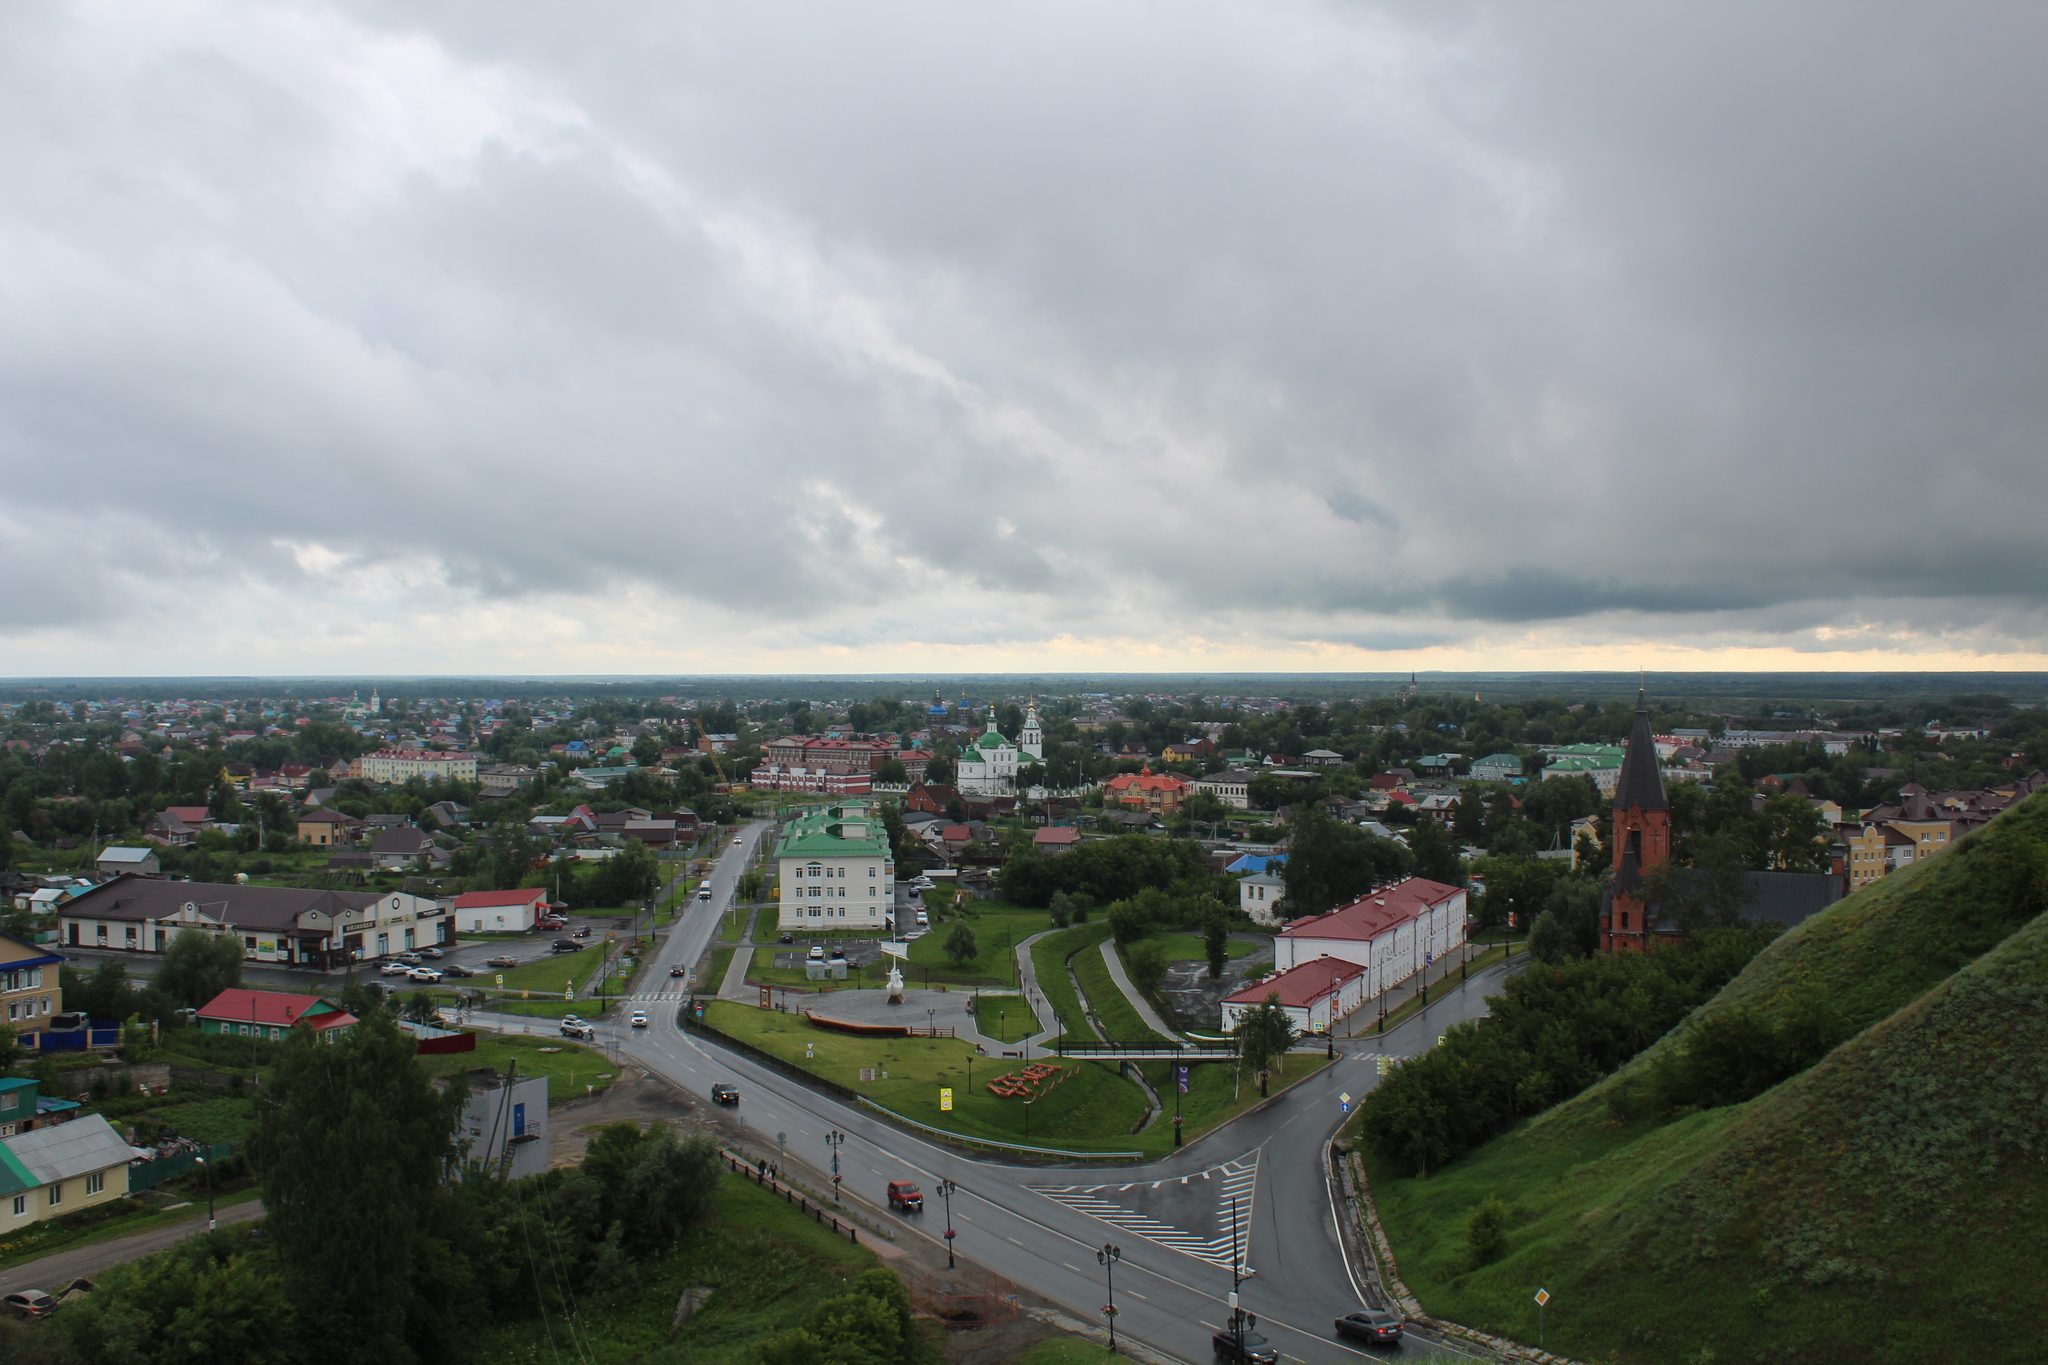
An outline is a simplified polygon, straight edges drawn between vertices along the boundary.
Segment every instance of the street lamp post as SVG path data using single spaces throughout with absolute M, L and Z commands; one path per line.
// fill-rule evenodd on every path
M 215 1230 L 216 1226 L 214 1199 L 211 1183 L 211 1166 L 207 1158 L 203 1157 L 194 1158 L 205 1170 L 208 1207 L 208 1232 Z
M 1032 1101 L 1028 1099 L 1023 1101 L 1024 1121 L 1024 1136 L 1028 1139 L 1030 1135 L 1030 1112 Z
M 1106 1244 L 1096 1253 L 1098 1262 L 1105 1270 L 1108 1299 L 1102 1312 L 1109 1322 L 1109 1352 L 1116 1354 L 1116 1322 L 1117 1310 L 1114 1303 L 1113 1280 L 1113 1266 L 1121 1257 L 1121 1249 L 1111 1244 Z
M 833 1191 L 835 1203 L 838 1202 L 841 1178 L 839 1170 L 839 1149 L 847 1139 L 843 1132 L 835 1130 L 825 1134 L 825 1140 L 831 1153 Z
M 936 1188 L 945 1204 L 947 1225 L 943 1234 L 948 1254 L 948 1269 L 955 1268 L 954 1247 L 955 1231 L 952 1224 L 950 1209 L 950 1196 L 958 1188 L 956 1182 L 949 1179 L 941 1179 Z
M 1234 1198 L 1231 1202 L 1232 1216 L 1232 1275 L 1233 1287 L 1229 1297 L 1229 1305 L 1231 1309 L 1231 1327 L 1239 1360 L 1244 1358 L 1244 1334 L 1249 1324 L 1240 1306 L 1239 1291 L 1241 1286 L 1243 1267 L 1238 1202 Z M 1254 1317 L 1250 1322 L 1255 1325 Z

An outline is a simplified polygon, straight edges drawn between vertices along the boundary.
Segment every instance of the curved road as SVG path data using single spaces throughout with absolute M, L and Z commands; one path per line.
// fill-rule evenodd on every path
M 735 1083 L 743 1094 L 739 1117 L 771 1146 L 782 1133 L 792 1154 L 819 1168 L 830 1167 L 823 1134 L 836 1129 L 849 1136 L 839 1155 L 848 1191 L 868 1199 L 890 1179 L 919 1179 L 928 1193 L 942 1177 L 958 1183 L 952 1211 L 960 1253 L 1057 1303 L 1078 1318 L 1099 1322 L 1105 1292 L 1095 1249 L 1114 1241 L 1124 1252 L 1117 1270 L 1118 1331 L 1186 1361 L 1210 1359 L 1210 1332 L 1225 1323 L 1231 1286 L 1229 1196 L 1249 1225 L 1245 1261 L 1257 1273 L 1243 1285 L 1241 1300 L 1286 1359 L 1344 1363 L 1379 1354 L 1333 1339 L 1330 1320 L 1363 1304 L 1337 1240 L 1336 1219 L 1325 1177 L 1324 1149 L 1343 1119 L 1338 1095 L 1361 1096 L 1376 1084 L 1378 1055 L 1415 1055 L 1450 1024 L 1485 1014 L 1484 994 L 1498 988 L 1509 967 L 1496 964 L 1377 1042 L 1363 1039 L 1342 1041 L 1337 1062 L 1264 1109 L 1246 1116 L 1166 1159 L 1136 1167 L 1020 1167 L 945 1149 L 680 1029 L 674 1009 L 651 1009 L 645 1030 L 606 1029 L 633 1059 L 704 1097 L 714 1082 Z M 738 845 L 728 845 L 710 879 L 711 901 L 693 901 L 644 979 L 664 983 L 670 965 L 695 965 L 716 933 L 747 855 L 772 824 L 745 826 Z M 944 1227 L 944 1207 L 934 1196 L 922 1222 L 898 1220 L 909 1231 L 932 1238 Z M 1420 1356 L 1446 1349 L 1411 1338 L 1402 1353 Z

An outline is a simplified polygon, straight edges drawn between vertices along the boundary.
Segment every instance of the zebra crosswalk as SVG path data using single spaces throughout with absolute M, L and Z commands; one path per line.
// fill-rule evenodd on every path
M 1131 1234 L 1227 1270 L 1248 1240 L 1256 1184 L 1258 1153 L 1254 1153 L 1190 1175 L 1157 1180 L 1075 1186 L 1027 1186 L 1040 1195 Z M 1163 1216 L 1214 1227 L 1211 1236 L 1177 1227 L 1141 1210 L 1140 1205 L 1151 1205 Z M 1204 1191 L 1214 1199 L 1195 1202 Z M 1247 1277 L 1255 1272 L 1247 1265 L 1242 1272 Z

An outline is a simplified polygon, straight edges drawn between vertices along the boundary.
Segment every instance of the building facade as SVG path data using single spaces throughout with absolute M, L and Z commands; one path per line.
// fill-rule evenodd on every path
M 49 1016 L 63 1012 L 59 969 L 65 960 L 62 956 L 21 938 L 0 932 L 0 1018 L 21 1032 L 43 1028 Z
M 1648 951 L 1653 945 L 1653 933 L 1640 892 L 1647 876 L 1670 861 L 1669 808 L 1658 762 L 1645 693 L 1641 690 L 1626 751 L 1612 794 L 1613 875 L 1599 917 L 1599 947 L 1604 951 Z
M 784 930 L 833 931 L 886 928 L 893 922 L 894 864 L 877 804 L 857 798 L 805 812 L 788 825 L 777 845 L 779 925 Z
M 1275 967 L 1283 971 L 1328 957 L 1350 962 L 1367 969 L 1366 996 L 1371 999 L 1402 983 L 1466 941 L 1467 891 L 1413 876 L 1371 892 L 1324 915 L 1292 922 L 1275 936 Z
M 1035 705 L 1028 707 L 1019 739 L 1013 744 L 999 732 L 991 705 L 985 731 L 958 757 L 955 784 L 963 794 L 982 796 L 1007 794 L 1016 790 L 1018 773 L 1028 764 L 1043 762 L 1043 735 Z
M 1212 795 L 1233 809 L 1243 811 L 1250 810 L 1249 783 L 1254 772 L 1244 769 L 1231 769 L 1194 779 L 1191 785 L 1194 791 Z
M 349 776 L 386 784 L 402 783 L 413 777 L 448 779 L 475 782 L 478 776 L 479 756 L 473 753 L 411 749 L 385 749 L 362 756 L 349 764 Z
M 446 906 L 430 899 L 399 892 L 379 893 L 164 881 L 123 876 L 93 889 L 62 907 L 58 915 L 60 939 L 65 946 L 161 955 L 178 932 L 188 927 L 241 939 L 246 960 L 327 968 L 426 946 L 439 946 L 453 942 L 453 922 Z

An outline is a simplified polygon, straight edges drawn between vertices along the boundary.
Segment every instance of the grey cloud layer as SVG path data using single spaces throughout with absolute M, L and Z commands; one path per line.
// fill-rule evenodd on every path
M 686 616 L 706 602 L 822 643 L 1166 635 L 1203 625 L 1396 650 L 1459 637 L 1473 624 L 1672 618 L 1737 639 L 1886 622 L 1907 634 L 1969 615 L 1988 647 L 2039 648 L 2044 561 L 2043 131 L 2035 88 L 2048 33 L 2023 7 L 1265 4 L 731 6 L 229 5 L 13 8 L 0 17 L 0 289 L 0 558 L 17 590 L 0 598 L 0 632 L 122 617 L 155 592 L 240 580 L 387 617 L 644 589 Z M 88 564 L 45 547 L 89 542 Z

